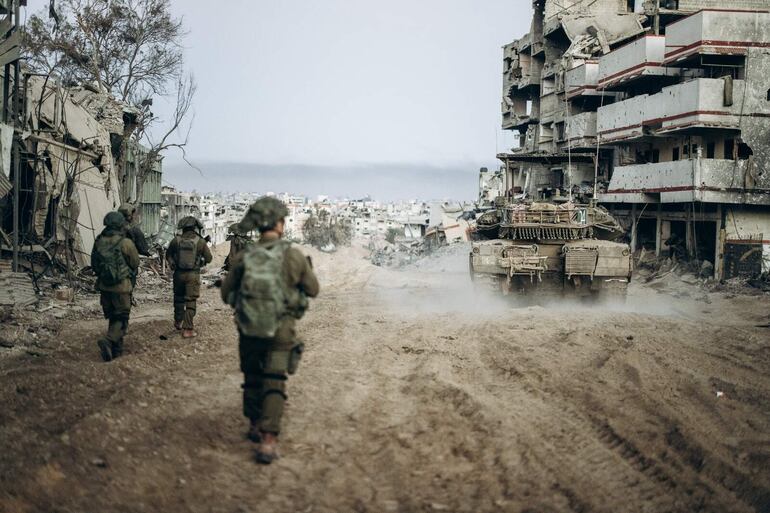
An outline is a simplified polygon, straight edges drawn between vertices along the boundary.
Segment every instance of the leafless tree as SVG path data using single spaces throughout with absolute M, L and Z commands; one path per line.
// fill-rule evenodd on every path
M 185 35 L 181 19 L 173 17 L 170 10 L 170 0 L 61 0 L 56 5 L 56 15 L 34 14 L 27 20 L 24 43 L 28 64 L 33 71 L 58 76 L 65 85 L 89 84 L 138 109 L 137 123 L 127 126 L 121 151 L 125 152 L 130 140 L 142 144 L 147 150 L 139 155 L 136 177 L 136 200 L 141 200 L 146 176 L 167 150 L 178 148 L 187 162 L 185 149 L 192 124 L 192 102 L 196 89 L 194 78 L 183 73 L 182 39 Z M 170 95 L 176 102 L 171 119 L 162 120 L 151 111 L 153 97 Z M 125 171 L 118 160 L 119 180 L 125 185 Z M 122 189 L 122 200 L 128 200 L 132 187 Z
M 58 16 L 54 18 L 39 14 L 32 15 L 26 23 L 24 42 L 29 66 L 36 71 L 46 73 L 57 71 L 67 85 L 93 83 L 103 91 L 111 93 L 120 100 L 138 104 L 154 95 L 165 95 L 173 79 L 179 76 L 183 64 L 181 43 L 185 34 L 181 19 L 174 18 L 170 11 L 170 0 L 64 0 L 57 3 Z
M 140 157 L 137 172 L 137 180 L 136 199 L 141 200 L 146 176 L 163 154 L 170 149 L 178 149 L 181 153 L 183 158 L 192 168 L 197 169 L 187 158 L 186 149 L 193 120 L 191 111 L 193 99 L 197 89 L 197 85 L 192 75 L 178 77 L 176 85 L 176 101 L 171 119 L 167 121 L 163 127 L 157 126 L 161 121 L 152 112 L 149 105 L 143 105 L 134 136 L 148 150 Z

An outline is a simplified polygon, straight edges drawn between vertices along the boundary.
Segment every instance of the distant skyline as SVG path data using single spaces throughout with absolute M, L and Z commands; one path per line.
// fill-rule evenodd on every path
M 495 155 L 513 144 L 511 134 L 500 130 L 502 46 L 528 32 L 531 13 L 530 0 L 435 0 L 375 2 L 371 0 L 279 0 L 232 0 L 215 4 L 207 0 L 172 1 L 174 12 L 183 17 L 188 34 L 185 43 L 186 66 L 196 77 L 195 119 L 188 149 L 189 158 L 196 162 L 235 162 L 269 164 L 314 164 L 322 166 L 353 166 L 368 163 L 420 164 L 456 167 L 498 166 Z M 27 14 L 47 8 L 48 0 L 28 0 Z M 155 101 L 155 109 L 163 115 L 165 101 Z M 180 161 L 177 153 L 166 157 L 169 164 Z M 206 173 L 213 182 L 228 178 Z
M 196 191 L 201 193 L 264 192 L 285 192 L 312 197 L 323 195 L 334 197 L 360 198 L 368 196 L 380 201 L 411 200 L 475 200 L 478 190 L 478 169 L 461 167 L 395 164 L 369 164 L 342 166 L 329 166 L 294 164 L 266 164 L 227 162 L 202 162 L 201 167 L 202 174 L 183 164 L 175 163 L 164 165 L 163 182 L 184 191 Z M 226 176 L 227 180 L 211 180 L 212 176 Z

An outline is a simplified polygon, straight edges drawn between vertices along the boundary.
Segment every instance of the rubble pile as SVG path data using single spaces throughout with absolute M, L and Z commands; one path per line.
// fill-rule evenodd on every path
M 675 255 L 664 257 L 656 257 L 654 252 L 642 249 L 636 254 L 635 263 L 637 274 L 645 283 L 664 280 L 678 280 L 690 285 L 698 285 L 714 292 L 725 292 L 745 294 L 758 294 L 770 292 L 770 273 L 765 272 L 755 277 L 737 277 L 724 280 L 714 280 L 714 264 L 708 260 L 691 259 L 679 258 Z
M 370 253 L 369 258 L 373 265 L 384 267 L 402 267 L 413 262 L 425 254 L 429 245 L 424 240 L 397 240 L 391 243 L 383 239 L 373 239 L 368 246 Z

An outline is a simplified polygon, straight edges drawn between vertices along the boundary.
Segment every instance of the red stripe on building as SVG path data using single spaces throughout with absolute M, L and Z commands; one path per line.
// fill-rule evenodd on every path
M 679 47 L 677 49 L 665 54 L 665 62 L 669 62 L 677 55 L 700 46 L 714 46 L 738 48 L 751 48 L 755 47 L 762 48 L 766 48 L 770 47 L 770 42 L 735 41 L 705 40 L 701 40 L 685 46 Z M 667 48 L 671 48 L 675 46 L 667 45 Z
M 644 62 L 631 67 L 625 69 L 621 71 L 608 76 L 608 77 L 599 80 L 599 85 L 604 85 L 608 82 L 617 77 L 644 67 L 662 67 L 663 63 L 659 62 L 649 61 L 651 62 Z

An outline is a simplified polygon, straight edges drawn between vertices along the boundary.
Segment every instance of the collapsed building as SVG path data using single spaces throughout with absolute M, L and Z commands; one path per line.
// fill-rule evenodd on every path
M 535 0 L 530 33 L 504 47 L 502 128 L 518 133 L 518 147 L 497 156 L 505 165 L 504 195 L 541 199 L 565 196 L 581 201 L 595 201 L 604 205 L 625 225 L 633 249 L 650 248 L 660 256 L 677 249 L 683 256 L 712 262 L 717 279 L 770 271 L 770 47 L 770 0 L 738 0 L 726 8 L 714 0 L 575 0 L 569 1 Z

